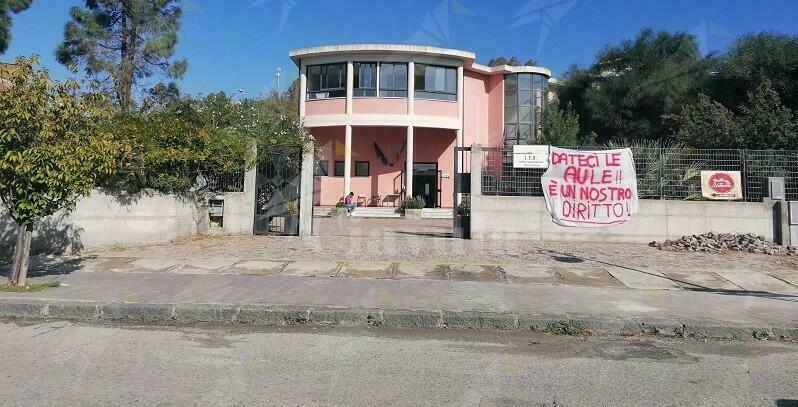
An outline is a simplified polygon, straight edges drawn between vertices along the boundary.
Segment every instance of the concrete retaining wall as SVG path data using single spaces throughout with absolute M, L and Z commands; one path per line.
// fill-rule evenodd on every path
M 204 194 L 163 194 L 156 191 L 145 191 L 134 194 L 96 189 L 88 196 L 79 201 L 74 211 L 68 214 L 61 212 L 45 219 L 33 230 L 32 253 L 68 253 L 107 247 L 166 242 L 178 238 L 209 233 L 208 199 L 223 199 L 225 203 L 224 222 L 221 234 L 253 234 L 255 202 L 255 185 L 256 171 L 254 167 L 244 174 L 244 192 L 231 192 L 215 196 Z M 0 256 L 9 256 L 13 252 L 16 236 L 16 225 L 8 215 L 6 209 L 0 205 Z
M 546 210 L 544 198 L 539 197 L 485 196 L 472 194 L 471 239 L 518 239 L 564 241 L 589 241 L 645 243 L 654 240 L 674 239 L 686 235 L 714 232 L 729 232 L 752 233 L 765 236 L 770 241 L 774 236 L 774 226 L 772 204 L 768 203 L 649 200 L 640 200 L 638 213 L 626 224 L 599 228 L 585 228 L 563 227 L 555 224 Z
M 70 252 L 112 246 L 164 242 L 183 237 L 205 233 L 208 226 L 208 214 L 204 199 L 188 195 L 182 196 L 148 192 L 133 194 L 110 193 L 102 190 L 94 190 L 91 195 L 80 200 L 74 211 L 68 214 L 61 212 L 47 218 L 35 227 L 31 249 L 35 252 Z M 5 208 L 0 208 L 0 254 L 12 254 L 16 236 L 16 225 L 8 215 Z
M 252 214 L 254 203 L 244 192 L 228 192 L 217 196 L 213 198 L 224 200 L 224 219 L 222 233 L 232 235 L 252 233 L 252 228 L 253 218 Z

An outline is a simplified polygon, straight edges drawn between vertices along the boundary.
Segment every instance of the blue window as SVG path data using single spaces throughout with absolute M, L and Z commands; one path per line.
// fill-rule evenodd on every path
M 377 95 L 377 67 L 376 63 L 364 63 L 357 62 L 353 64 L 354 73 L 353 74 L 353 96 L 358 97 L 373 97 Z
M 379 97 L 407 97 L 407 64 L 403 63 L 380 63 L 379 70 Z
M 422 99 L 429 99 L 457 101 L 457 68 L 421 64 L 415 64 L 414 73 L 414 82 L 415 97 Z
M 346 97 L 346 63 L 337 63 L 339 64 L 316 65 L 307 67 L 307 99 L 322 99 L 340 97 Z

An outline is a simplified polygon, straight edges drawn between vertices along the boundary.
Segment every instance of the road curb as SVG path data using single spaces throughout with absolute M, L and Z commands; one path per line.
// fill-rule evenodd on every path
M 603 335 L 638 335 L 643 334 L 668 337 L 719 339 L 798 339 L 798 326 L 746 325 L 714 321 L 601 318 L 582 316 L 528 314 L 508 312 L 453 311 L 439 310 L 387 309 L 352 307 L 269 305 L 143 303 L 117 302 L 30 300 L 16 298 L 0 300 L 0 318 L 30 320 L 121 321 L 171 323 L 200 323 L 204 322 L 252 324 L 274 326 L 302 325 L 381 326 L 404 328 L 505 330 L 547 332 L 566 335 L 598 334 Z

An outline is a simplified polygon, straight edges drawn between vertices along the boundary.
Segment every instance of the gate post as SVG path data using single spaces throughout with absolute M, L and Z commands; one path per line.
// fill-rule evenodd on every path
M 482 146 L 479 144 L 472 144 L 470 154 L 470 203 L 471 207 L 470 220 L 470 238 L 477 240 L 483 239 L 483 230 L 482 195 L 482 165 L 483 161 L 482 152 Z
M 258 164 L 257 163 L 257 158 L 255 158 L 251 168 L 247 169 L 244 175 L 244 181 L 243 190 L 244 194 L 243 205 L 243 211 L 242 215 L 244 216 L 242 228 L 242 233 L 254 234 L 255 219 L 256 211 L 256 181 Z M 258 157 L 257 156 L 257 146 L 253 143 L 251 147 L 253 157 Z
M 472 206 L 473 204 L 473 197 L 482 195 L 482 146 L 479 144 L 473 144 L 471 148 L 470 165 L 470 177 L 471 189 L 470 193 L 472 197 Z
M 299 214 L 299 236 L 312 236 L 313 208 L 314 170 L 314 146 L 313 142 L 309 142 L 304 145 L 302 153 L 302 160 L 300 176 L 300 191 Z

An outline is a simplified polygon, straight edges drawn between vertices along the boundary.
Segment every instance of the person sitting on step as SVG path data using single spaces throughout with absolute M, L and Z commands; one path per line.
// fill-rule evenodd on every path
M 354 200 L 354 192 L 350 192 L 344 199 L 345 204 L 347 208 L 347 213 L 350 214 L 355 209 L 356 205 L 353 200 Z

